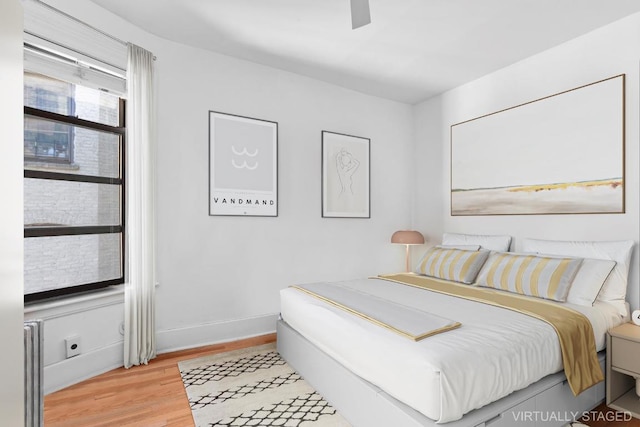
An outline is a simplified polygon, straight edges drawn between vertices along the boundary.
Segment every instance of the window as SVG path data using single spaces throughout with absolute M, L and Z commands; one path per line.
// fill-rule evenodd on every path
M 33 161 L 62 163 L 71 164 L 73 160 L 72 141 L 73 134 L 68 126 L 49 121 L 40 121 L 29 118 L 24 121 L 25 132 L 24 137 L 24 147 L 25 159 Z M 75 109 L 72 92 L 74 88 L 72 84 L 32 74 L 25 74 L 25 87 L 24 105 L 69 116 L 75 116 Z
M 24 172 L 25 302 L 92 290 L 124 282 L 124 185 L 125 101 L 113 94 L 74 83 L 69 83 L 39 74 L 26 72 L 24 82 Z

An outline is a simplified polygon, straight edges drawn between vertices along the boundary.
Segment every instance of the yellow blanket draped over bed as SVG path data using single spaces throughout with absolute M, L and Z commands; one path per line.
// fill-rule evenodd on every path
M 484 303 L 516 311 L 539 319 L 548 323 L 556 330 L 560 343 L 564 369 L 567 379 L 572 391 L 576 395 L 605 379 L 598 360 L 592 326 L 586 317 L 575 310 L 541 299 L 467 285 L 460 284 L 433 278 L 411 274 L 378 275 L 378 278 L 441 293 Z

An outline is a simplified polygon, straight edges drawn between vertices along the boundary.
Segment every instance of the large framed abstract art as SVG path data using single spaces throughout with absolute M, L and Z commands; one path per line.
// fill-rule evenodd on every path
M 209 215 L 246 216 L 278 216 L 278 126 L 276 122 L 210 111 L 209 116 Z
M 370 139 L 326 131 L 322 131 L 322 217 L 357 218 L 370 218 Z
M 477 215 L 625 213 L 624 179 L 625 111 L 625 75 L 618 75 L 466 121 L 451 126 L 451 215 L 456 216 Z

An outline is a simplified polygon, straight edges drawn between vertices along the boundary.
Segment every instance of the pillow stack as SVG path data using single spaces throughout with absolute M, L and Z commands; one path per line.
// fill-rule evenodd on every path
M 545 299 L 587 306 L 592 306 L 596 300 L 607 302 L 617 307 L 621 315 L 627 315 L 625 300 L 630 261 L 634 245 L 633 241 L 608 241 L 604 242 L 582 241 L 558 241 L 531 239 L 523 239 L 523 253 L 508 252 L 511 244 L 511 236 L 499 236 L 444 233 L 443 244 L 430 249 L 420 261 L 415 272 L 419 274 L 464 283 L 487 287 Z
M 586 267 L 584 272 L 579 272 L 569 293 L 568 302 L 584 305 L 592 305 L 595 299 L 613 304 L 623 316 L 627 314 L 627 308 L 625 302 L 631 256 L 633 251 L 634 241 L 605 241 L 601 242 L 589 241 L 560 241 L 529 239 L 523 239 L 523 251 L 584 258 L 583 263 Z

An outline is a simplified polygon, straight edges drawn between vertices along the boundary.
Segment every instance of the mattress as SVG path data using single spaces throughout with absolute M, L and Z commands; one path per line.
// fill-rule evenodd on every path
M 442 423 L 460 419 L 464 414 L 501 398 L 563 368 L 559 341 L 553 328 L 545 322 L 514 311 L 378 279 L 361 279 L 337 283 L 343 286 L 380 297 L 462 323 L 460 328 L 415 342 L 292 288 L 283 289 L 280 293 L 281 315 L 284 321 L 315 345 L 355 374 L 381 388 L 390 395 L 432 419 Z M 598 351 L 604 348 L 606 330 L 624 321 L 614 306 L 598 301 L 593 307 L 565 304 L 584 314 L 592 324 Z

